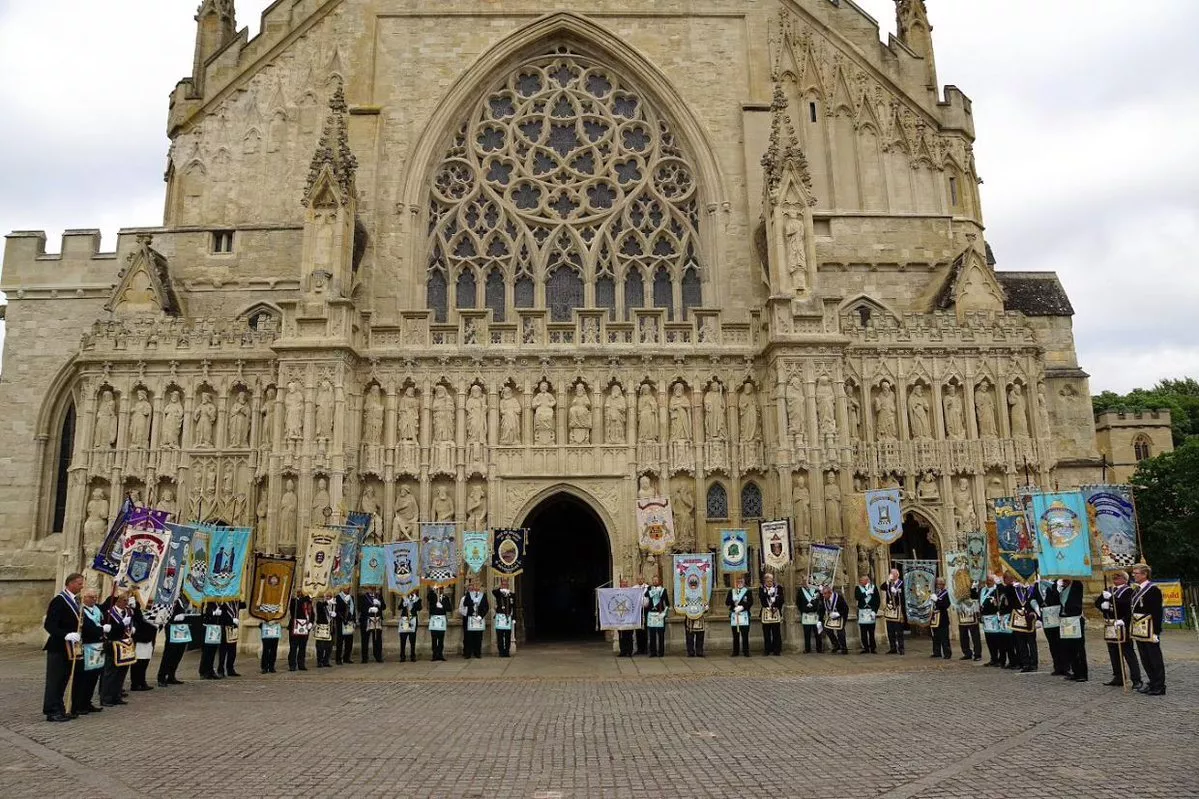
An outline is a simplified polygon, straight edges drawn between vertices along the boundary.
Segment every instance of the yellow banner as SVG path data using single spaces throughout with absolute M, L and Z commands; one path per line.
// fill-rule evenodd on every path
M 1180 580 L 1166 581 L 1156 583 L 1163 595 L 1163 605 L 1166 607 L 1183 607 L 1183 593 Z

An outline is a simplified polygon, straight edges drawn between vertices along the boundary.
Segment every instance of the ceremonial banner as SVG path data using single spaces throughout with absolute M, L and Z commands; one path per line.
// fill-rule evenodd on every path
M 374 517 L 368 513 L 360 511 L 355 511 L 347 514 L 346 526 L 360 528 L 361 531 L 358 537 L 360 542 L 368 539 L 371 534 L 373 521 Z
M 883 489 L 865 492 L 870 536 L 879 542 L 890 545 L 902 536 L 902 519 L 900 491 L 896 489 Z
M 723 573 L 736 573 L 748 571 L 748 557 L 747 530 L 721 530 L 721 562 L 720 566 Z
M 248 614 L 265 622 L 276 622 L 286 617 L 289 609 L 289 601 L 292 591 L 296 562 L 295 558 L 263 555 L 255 552 L 252 582 L 252 594 L 248 607 Z
M 456 525 L 452 523 L 421 523 L 421 545 L 420 549 L 422 576 L 422 581 L 435 587 L 442 587 L 451 585 L 456 581 L 458 562 L 456 550 Z
M 207 527 L 194 526 L 190 544 L 187 548 L 182 591 L 189 603 L 194 606 L 201 606 L 206 598 L 207 577 L 209 562 L 209 540 L 211 532 Z
M 932 560 L 905 560 L 895 562 L 901 569 L 905 587 L 905 604 L 909 622 L 924 625 L 929 624 L 933 615 L 935 599 L 935 582 L 938 563 Z
M 381 587 L 387 583 L 387 556 L 385 548 L 381 546 L 364 546 L 361 551 L 361 559 L 359 585 L 366 587 Z
M 127 527 L 123 547 L 123 555 L 119 571 L 115 579 L 115 585 L 118 590 L 129 591 L 135 593 L 140 607 L 147 608 L 154 598 L 159 576 L 170 542 L 170 533 L 168 529 L 156 530 L 144 526 L 140 528 Z
M 818 587 L 826 585 L 834 585 L 841 555 L 841 547 L 833 545 L 814 544 L 810 545 L 809 569 L 809 581 L 811 586 Z
M 638 587 L 627 588 L 597 588 L 597 600 L 601 630 L 635 630 L 641 628 L 643 588 Z
M 305 554 L 303 574 L 301 586 L 305 594 L 314 598 L 323 594 L 326 589 L 330 587 L 330 580 L 334 559 L 334 553 L 338 543 L 338 531 L 322 526 L 317 526 L 310 529 Z
M 1098 541 L 1101 567 L 1104 571 L 1114 571 L 1128 568 L 1137 562 L 1137 521 L 1131 491 L 1128 486 L 1098 485 L 1082 487 L 1082 492 L 1086 505 L 1088 521 Z
M 785 519 L 760 522 L 760 528 L 762 559 L 765 566 L 776 569 L 782 569 L 790 563 L 792 550 L 790 528 L 790 521 Z
M 499 576 L 513 577 L 519 575 L 523 570 L 523 562 L 527 544 L 527 529 L 499 529 L 494 531 L 492 562 L 492 569 Z
M 248 558 L 251 533 L 250 528 L 221 528 L 212 529 L 210 533 L 209 546 L 211 557 L 205 592 L 205 598 L 210 601 L 220 601 L 241 600 L 244 594 L 243 585 L 246 562 Z
M 1005 569 L 1015 575 L 1023 582 L 1027 582 L 1037 570 L 1036 546 L 1027 524 L 1027 516 L 1023 501 L 1017 497 L 994 499 L 996 534 L 1000 562 L 995 565 L 996 569 Z
M 642 498 L 637 500 L 637 516 L 640 548 L 656 555 L 666 554 L 674 540 L 674 522 L 669 498 L 660 497 L 658 498 Z
M 1037 494 L 1032 496 L 1033 515 L 1037 522 L 1037 535 L 1039 550 L 1039 571 L 1042 578 L 1069 577 L 1091 577 L 1093 570 L 1091 556 L 1091 539 L 1085 502 L 1080 492 L 1075 491 Z
M 135 509 L 131 499 L 126 497 L 111 525 L 93 560 L 92 569 L 115 577 L 120 567 L 122 556 L 121 550 L 126 526 L 131 514 Z
M 358 562 L 360 549 L 369 529 L 369 515 L 351 512 L 350 517 L 359 523 L 329 526 L 329 529 L 337 531 L 337 547 L 334 553 L 334 559 L 330 578 L 331 586 L 336 589 L 345 586 L 352 586 Z
M 987 533 L 969 533 L 966 537 L 966 553 L 968 560 L 968 567 L 972 582 L 977 582 L 980 586 L 985 583 L 988 564 L 988 552 Z
M 420 588 L 420 579 L 417 567 L 419 560 L 419 545 L 417 541 L 386 544 L 384 548 L 386 555 L 387 583 L 389 590 L 404 597 Z
M 975 579 L 970 569 L 970 555 L 965 551 L 954 551 L 945 553 L 946 567 L 946 582 L 952 603 L 958 605 L 971 601 L 970 591 Z
M 463 532 L 463 559 L 472 574 L 477 574 L 489 560 L 490 546 L 489 533 L 485 531 Z
M 186 573 L 189 548 L 196 527 L 190 525 L 168 523 L 167 528 L 170 534 L 170 540 L 165 553 L 153 597 L 145 611 L 146 615 L 158 626 L 166 623 L 181 592 Z
M 675 611 L 693 620 L 703 617 L 709 605 L 713 584 L 713 559 L 711 554 L 675 554 L 673 558 Z

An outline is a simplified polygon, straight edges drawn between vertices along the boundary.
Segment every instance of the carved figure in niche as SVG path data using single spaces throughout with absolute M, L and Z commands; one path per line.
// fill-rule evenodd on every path
M 259 499 L 255 511 L 256 524 L 259 531 L 265 532 L 267 528 L 267 518 L 269 514 L 269 499 L 267 489 L 267 485 L 264 480 L 259 487 Z
M 282 545 L 294 546 L 296 541 L 296 533 L 298 522 L 298 502 L 294 480 L 289 478 L 285 482 L 284 489 L 280 504 L 280 541 Z M 322 515 L 317 518 L 323 520 Z
M 654 344 L 658 343 L 658 332 L 656 319 L 645 317 L 639 321 L 640 337 L 641 344 Z
M 678 442 L 690 442 L 692 438 L 692 424 L 690 400 L 686 395 L 684 386 L 681 382 L 674 384 L 668 406 L 670 427 L 669 431 L 671 440 Z
M 711 381 L 703 399 L 704 409 L 705 433 L 708 439 L 721 441 L 727 439 L 726 405 L 722 385 L 717 381 Z
M 556 399 L 547 382 L 543 380 L 539 384 L 538 393 L 532 398 L 534 435 L 534 443 L 540 445 L 549 445 L 554 444 L 556 439 L 555 418 Z
M 228 446 L 235 448 L 243 448 L 248 446 L 250 429 L 250 407 L 248 403 L 246 391 L 242 390 L 237 392 L 233 403 L 228 412 L 228 423 L 227 427 L 228 441 Z
M 698 333 L 698 339 L 700 344 L 716 343 L 716 328 L 714 318 L 708 317 L 703 320 L 700 326 Z
M 934 503 L 940 501 L 940 496 L 936 478 L 934 474 L 930 471 L 923 474 L 922 478 L 917 490 L 917 496 L 920 501 Z
M 672 507 L 675 526 L 676 540 L 676 549 L 682 552 L 691 552 L 696 544 L 694 518 L 695 512 L 695 496 L 693 487 L 685 482 L 677 486 L 672 499 Z
M 397 425 L 397 436 L 400 441 L 407 442 L 415 442 L 419 440 L 419 430 L 420 408 L 419 401 L 412 386 L 407 386 L 399 402 Z
M 854 440 L 860 440 L 862 428 L 861 406 L 856 388 L 851 384 L 846 384 L 845 389 L 850 438 Z
M 184 420 L 185 410 L 182 404 L 181 394 L 179 390 L 171 390 L 168 395 L 168 401 L 163 411 L 163 428 L 161 438 L 161 446 L 165 449 L 178 449 L 181 444 L 182 431 Z
M 599 344 L 599 325 L 598 320 L 594 317 L 585 317 L 582 323 L 582 344 Z
M 1012 438 L 1023 437 L 1027 438 L 1029 434 L 1027 411 L 1027 403 L 1020 384 L 1014 384 L 1009 388 L 1008 401 L 1010 412 L 1011 434 Z
M 796 473 L 793 477 L 792 494 L 794 523 L 797 539 L 808 541 L 811 537 L 811 495 L 806 475 L 802 473 Z
M 582 382 L 575 385 L 574 394 L 568 412 L 569 443 L 576 445 L 585 445 L 591 443 L 591 425 L 592 421 L 591 404 L 586 387 Z
M 1006 492 L 1002 478 L 998 476 L 992 476 L 987 483 L 985 491 L 985 495 L 988 500 L 993 500 L 1003 498 L 1006 494 Z
M 793 440 L 803 438 L 806 424 L 806 407 L 803 383 L 798 375 L 793 375 L 787 382 L 784 392 L 785 406 L 789 433 Z
M 439 485 L 435 490 L 431 508 L 434 522 L 450 522 L 454 521 L 455 515 L 455 509 L 454 502 L 447 487 L 443 485 Z
M 857 574 L 859 578 L 864 576 L 868 577 L 872 576 L 870 563 L 871 553 L 871 548 L 860 544 L 857 548 Z
M 143 450 L 149 448 L 150 441 L 151 423 L 153 415 L 153 407 L 149 400 L 145 389 L 140 387 L 135 392 L 135 401 L 131 410 L 129 444 L 129 448 Z
M 331 441 L 334 434 L 334 412 L 335 398 L 333 386 L 329 380 L 322 380 L 317 389 L 316 398 L 316 435 L 318 440 Z
M 472 319 L 467 319 L 464 325 L 463 343 L 467 346 L 473 346 L 478 345 L 478 328 L 476 320 Z
M 327 478 L 322 476 L 317 478 L 316 483 L 313 500 L 313 514 L 315 519 L 319 522 L 323 522 L 328 518 L 326 511 L 331 515 L 332 511 L 332 504 Z
M 371 518 L 370 538 L 377 541 L 381 537 L 382 527 L 381 509 L 373 484 L 367 483 L 364 487 L 359 500 L 359 511 L 368 514 Z
M 392 522 L 392 541 L 402 540 L 409 541 L 415 540 L 418 527 L 419 510 L 417 501 L 408 485 L 402 483 L 398 489 L 395 504 L 395 509 Z
M 647 383 L 640 386 L 638 401 L 638 437 L 640 442 L 657 442 L 659 438 L 658 402 L 651 385 Z
M 369 389 L 364 401 L 364 415 L 362 435 L 362 440 L 369 445 L 376 446 L 383 444 L 384 428 L 384 403 L 381 389 L 378 384 L 373 384 Z
M 521 443 L 521 425 L 522 407 L 511 386 L 504 386 L 501 391 L 501 397 L 499 405 L 499 444 L 504 445 L 517 445 Z
M 83 531 L 85 547 L 89 549 L 100 544 L 107 530 L 109 514 L 109 504 L 106 492 L 101 488 L 97 487 L 92 490 L 90 500 L 86 503 Z
M 898 435 L 895 396 L 891 384 L 888 380 L 883 380 L 880 385 L 879 395 L 874 398 L 873 405 L 876 418 L 876 436 L 879 441 L 893 441 L 898 439 Z
M 287 386 L 284 402 L 285 410 L 285 433 L 288 440 L 298 441 L 303 439 L 304 413 L 304 400 L 302 388 L 298 382 L 292 380 Z
M 959 477 L 954 490 L 954 514 L 955 524 L 959 532 L 970 532 L 978 530 L 978 522 L 969 480 L 965 477 Z
M 791 209 L 786 212 L 786 221 L 784 225 L 784 231 L 787 259 L 787 266 L 795 291 L 802 292 L 806 290 L 807 286 L 805 239 L 804 223 L 797 210 Z
M 453 473 L 454 469 L 455 421 L 455 412 L 453 400 L 445 384 L 438 384 L 434 389 L 432 403 L 432 434 L 433 438 L 432 467 L 433 472 Z
M 485 489 L 480 485 L 473 485 L 468 493 L 466 503 L 466 529 L 472 531 L 483 531 L 487 529 L 487 497 Z
M 826 479 L 824 488 L 826 524 L 825 532 L 827 540 L 835 541 L 843 537 L 843 530 L 841 514 L 841 503 L 842 495 L 835 472 L 830 471 L 826 475 Z
M 260 412 L 261 422 L 259 430 L 259 442 L 261 447 L 269 449 L 274 442 L 274 427 L 275 409 L 277 393 L 275 388 L 271 386 L 266 389 Z
M 481 459 L 481 449 L 487 442 L 487 404 L 483 389 L 480 385 L 475 384 L 470 387 L 465 403 L 466 440 L 468 445 L 468 449 L 474 451 L 473 460 Z
M 739 434 L 741 439 L 745 441 L 757 441 L 761 439 L 760 421 L 758 405 L 753 384 L 748 382 L 743 387 L 739 402 Z
M 211 448 L 214 444 L 214 433 L 218 412 L 212 400 L 212 395 L 208 392 L 202 392 L 200 396 L 200 404 L 193 412 L 195 446 L 199 448 Z
M 1042 437 L 1048 436 L 1050 427 L 1046 395 L 1046 390 L 1044 382 L 1038 382 L 1037 387 L 1037 400 L 1038 418 L 1040 426 L 1039 431 Z
M 980 438 L 997 438 L 997 423 L 995 399 L 988 382 L 984 381 L 978 385 L 975 394 L 975 406 Z
M 657 489 L 653 482 L 653 480 L 648 474 L 639 476 L 638 485 L 638 499 L 645 499 L 654 498 L 658 497 Z
M 163 485 L 155 502 L 155 506 L 160 510 L 165 511 L 173 517 L 177 516 L 178 507 L 174 487 L 169 484 Z
M 525 318 L 522 323 L 522 343 L 527 344 L 535 344 L 537 337 L 537 331 L 534 319 L 530 318 Z
M 944 407 L 946 431 L 949 439 L 954 440 L 963 440 L 967 437 L 964 419 L 962 400 L 957 384 L 949 383 L 944 387 L 943 407 Z
M 823 375 L 817 380 L 816 393 L 817 419 L 821 436 L 827 441 L 835 439 L 837 430 L 836 411 L 836 402 L 832 383 L 828 375 Z
M 624 444 L 626 440 L 627 406 L 627 401 L 619 384 L 613 384 L 610 388 L 604 407 L 605 431 L 605 442 L 610 445 L 617 445 Z
M 908 400 L 910 430 L 911 438 L 917 440 L 924 440 L 933 438 L 929 410 L 929 397 L 925 394 L 923 384 L 917 382 L 913 387 Z
M 99 449 L 111 449 L 115 447 L 117 436 L 117 420 L 115 399 L 113 393 L 110 389 L 106 388 L 101 391 L 95 418 L 95 424 L 93 438 L 93 447 Z

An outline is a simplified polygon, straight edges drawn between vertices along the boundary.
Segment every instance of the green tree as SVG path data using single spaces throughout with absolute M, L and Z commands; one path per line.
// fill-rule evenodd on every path
M 1191 438 L 1173 452 L 1160 455 L 1141 463 L 1131 481 L 1134 488 L 1144 551 L 1142 556 L 1153 568 L 1156 575 L 1181 578 L 1186 582 L 1199 580 L 1199 438 Z
M 1160 409 L 1167 409 L 1171 412 L 1172 424 L 1172 436 L 1176 447 L 1191 437 L 1199 436 L 1199 382 L 1192 378 L 1162 380 L 1151 389 L 1137 388 L 1125 395 L 1121 395 L 1108 391 L 1095 395 L 1092 400 L 1094 413 L 1106 411 L 1142 411 Z

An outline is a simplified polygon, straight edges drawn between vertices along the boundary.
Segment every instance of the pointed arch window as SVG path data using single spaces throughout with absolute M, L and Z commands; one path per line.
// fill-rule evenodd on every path
M 687 318 L 690 310 L 702 306 L 702 287 L 698 270 L 691 265 L 684 272 L 681 289 L 683 318 Z
M 723 484 L 719 482 L 715 482 L 709 487 L 706 498 L 706 518 L 716 520 L 723 520 L 728 518 L 728 498 L 727 491 Z
M 460 309 L 472 309 L 476 307 L 477 297 L 477 287 L 474 272 L 470 267 L 466 265 L 459 274 L 456 286 L 456 307 Z
M 626 319 L 632 320 L 633 316 L 633 310 L 644 307 L 644 281 L 639 269 L 631 267 L 626 275 L 624 286 L 624 303 Z
M 68 492 L 69 472 L 73 454 L 76 423 L 76 413 L 73 401 L 67 408 L 60 430 L 57 453 L 55 464 L 54 501 L 51 531 L 56 533 L 64 531 Z
M 667 319 L 672 319 L 673 303 L 673 287 L 669 271 L 664 267 L 659 267 L 654 277 L 653 290 L 653 299 L 654 307 L 667 310 Z
M 485 285 L 485 306 L 492 311 L 492 317 L 494 322 L 504 322 L 506 313 L 506 288 L 502 269 L 495 267 L 488 273 Z
M 742 488 L 741 499 L 741 514 L 743 519 L 761 519 L 763 516 L 763 499 L 761 489 L 756 483 L 751 481 L 746 483 Z
M 427 295 L 426 299 L 428 308 L 434 312 L 434 321 L 439 324 L 447 321 L 447 306 L 448 298 L 447 283 L 444 271 L 439 269 L 435 269 L 430 271 L 427 281 L 426 290 Z
M 1138 463 L 1152 458 L 1152 443 L 1147 436 L 1141 435 L 1134 440 L 1134 455 L 1135 459 Z

